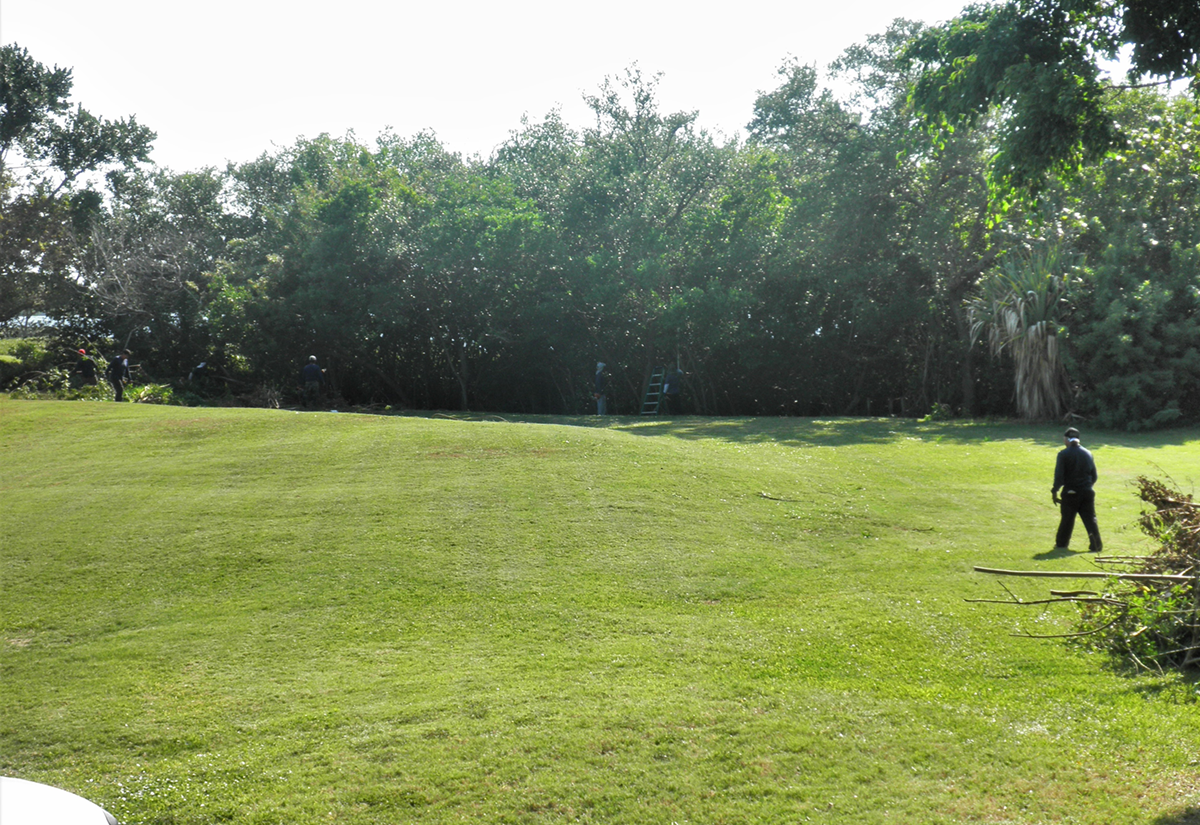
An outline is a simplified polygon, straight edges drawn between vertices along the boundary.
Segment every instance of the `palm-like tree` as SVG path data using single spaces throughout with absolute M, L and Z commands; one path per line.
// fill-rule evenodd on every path
M 1033 420 L 1056 419 L 1065 412 L 1070 389 L 1060 355 L 1059 337 L 1060 315 L 1064 310 L 1070 268 L 1075 264 L 1058 246 L 1046 246 L 1026 253 L 1018 253 L 1007 258 L 999 269 L 981 283 L 982 295 L 967 302 L 973 343 L 986 330 L 990 350 L 998 356 L 1007 349 L 1015 361 L 1015 392 L 1018 409 L 1023 419 Z

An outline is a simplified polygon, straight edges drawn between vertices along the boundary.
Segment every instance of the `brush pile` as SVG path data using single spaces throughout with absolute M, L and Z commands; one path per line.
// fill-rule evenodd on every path
M 1162 482 L 1143 477 L 1136 479 L 1137 495 L 1147 505 L 1138 521 L 1143 532 L 1159 546 L 1148 556 L 1101 556 L 1094 561 L 1113 573 L 1104 593 L 1091 600 L 1078 600 L 1080 611 L 1080 633 L 1074 637 L 1086 647 L 1105 651 L 1137 667 L 1156 670 L 1200 668 L 1200 594 L 1195 577 L 1200 571 L 1200 506 L 1193 499 Z M 1123 574 L 1135 574 L 1137 578 L 1119 578 Z

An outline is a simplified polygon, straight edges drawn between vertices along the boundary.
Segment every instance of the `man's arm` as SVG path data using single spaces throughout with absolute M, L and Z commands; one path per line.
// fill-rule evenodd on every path
M 1065 465 L 1065 459 L 1064 452 L 1060 451 L 1057 456 L 1052 489 L 1052 500 L 1056 505 L 1060 503 L 1058 495 L 1058 490 L 1063 487 L 1064 483 Z

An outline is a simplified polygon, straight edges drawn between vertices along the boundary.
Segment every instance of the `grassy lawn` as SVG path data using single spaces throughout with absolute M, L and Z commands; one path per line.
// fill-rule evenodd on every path
M 1060 428 L 886 420 L 535 419 L 502 421 L 0 400 L 0 773 L 62 786 L 104 805 L 124 823 L 794 823 L 1200 823 L 1200 724 L 1196 683 L 1171 675 L 1129 675 L 1062 643 L 1013 636 L 1069 630 L 1072 614 L 964 601 L 1006 595 L 997 579 L 972 572 L 973 565 L 1035 569 L 1091 569 L 1087 553 L 1049 558 L 1057 516 L 1048 495 Z M 1108 553 L 1145 551 L 1131 479 L 1167 473 L 1187 491 L 1200 475 L 1200 431 L 1134 435 L 1084 432 L 1099 466 L 1098 511 Z M 1016 578 L 1003 584 L 1032 599 L 1059 582 Z

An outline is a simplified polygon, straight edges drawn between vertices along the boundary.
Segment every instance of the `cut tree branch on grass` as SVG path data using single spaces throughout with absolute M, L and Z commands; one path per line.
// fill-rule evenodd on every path
M 1116 578 L 1126 580 L 1150 580 L 1184 582 L 1194 582 L 1198 576 L 1190 575 L 1129 573 L 1077 571 L 1033 571 L 1013 570 L 975 566 L 974 570 L 978 572 L 999 575 L 1054 578 L 1101 578 L 1105 579 Z
M 969 599 L 963 600 L 970 603 L 1013 604 L 1023 606 L 1043 604 L 1050 604 L 1063 602 L 1086 603 L 1100 603 L 1119 606 L 1125 603 L 1107 597 L 1099 596 L 1084 597 L 1080 596 L 1070 596 L 1066 597 L 1055 597 L 1037 600 L 1005 599 Z
M 1023 600 L 1002 584 L 1010 599 L 970 599 L 966 601 L 1022 605 L 1072 604 L 1079 612 L 1078 632 L 1049 635 L 1018 633 L 1021 637 L 1072 639 L 1087 647 L 1104 651 L 1138 669 L 1150 669 L 1148 661 L 1161 671 L 1164 666 L 1184 670 L 1200 667 L 1200 575 L 1200 508 L 1191 497 L 1144 476 L 1136 479 L 1137 495 L 1147 506 L 1138 521 L 1143 532 L 1159 544 L 1157 551 L 1145 556 L 1095 556 L 1092 562 L 1110 569 L 1097 571 L 1063 571 L 1017 570 L 976 566 L 974 571 L 995 576 L 1104 579 L 1107 583 L 1103 592 L 1080 590 L 1051 590 L 1047 599 Z

